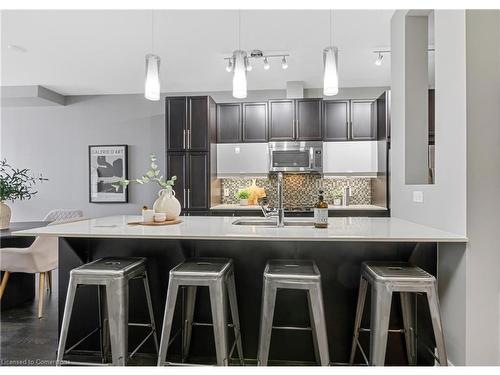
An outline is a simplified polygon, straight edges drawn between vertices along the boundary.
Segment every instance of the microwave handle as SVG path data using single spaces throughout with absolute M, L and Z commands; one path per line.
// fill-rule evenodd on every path
M 309 167 L 310 169 L 314 169 L 315 165 L 314 158 L 314 151 L 313 147 L 310 147 L 309 150 Z

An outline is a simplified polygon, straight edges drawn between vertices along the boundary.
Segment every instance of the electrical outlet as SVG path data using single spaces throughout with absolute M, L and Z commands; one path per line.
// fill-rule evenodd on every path
M 423 203 L 424 201 L 423 192 L 421 191 L 413 191 L 413 202 L 419 203 Z
M 228 188 L 224 188 L 224 196 L 227 197 L 229 196 L 229 189 Z

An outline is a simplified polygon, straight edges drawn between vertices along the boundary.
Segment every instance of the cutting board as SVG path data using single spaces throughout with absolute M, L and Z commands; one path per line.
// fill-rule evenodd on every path
M 248 203 L 250 205 L 257 205 L 258 203 L 258 199 L 266 196 L 266 193 L 264 188 L 256 186 L 256 181 L 257 180 L 253 179 L 252 184 L 247 190 L 249 194 Z
M 129 225 L 133 225 L 152 226 L 158 226 L 171 225 L 178 224 L 182 222 L 182 220 L 178 219 L 174 219 L 176 220 L 169 220 L 161 222 L 141 222 L 143 221 L 130 222 L 126 223 Z

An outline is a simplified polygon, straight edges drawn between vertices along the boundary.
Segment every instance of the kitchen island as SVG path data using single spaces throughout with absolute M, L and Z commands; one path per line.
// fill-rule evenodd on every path
M 316 229 L 312 225 L 288 226 L 282 228 L 258 225 L 234 225 L 235 217 L 212 217 L 190 216 L 182 217 L 182 224 L 166 226 L 140 226 L 126 224 L 140 219 L 136 216 L 114 216 L 87 220 L 16 232 L 18 236 L 48 235 L 59 237 L 59 314 L 62 316 L 70 270 L 82 264 L 104 256 L 141 256 L 147 258 L 156 325 L 161 328 L 169 270 L 189 257 L 228 257 L 234 260 L 237 293 L 245 358 L 250 364 L 255 362 L 257 347 L 263 270 L 268 259 L 314 259 L 321 273 L 331 361 L 340 364 L 347 362 L 350 349 L 361 263 L 368 260 L 409 261 L 436 275 L 437 244 L 450 242 L 463 243 L 468 239 L 459 235 L 390 217 L 372 218 L 364 217 L 330 218 L 328 229 Z M 314 361 L 314 351 L 309 331 L 290 331 L 274 330 L 269 358 L 278 360 L 289 359 L 302 363 Z M 68 339 L 69 346 L 97 326 L 97 292 L 92 288 L 82 288 L 78 293 Z M 284 291 L 278 293 L 275 316 L 275 325 L 309 326 L 307 301 L 305 295 L 299 291 Z M 212 331 L 203 327 L 194 327 L 191 351 L 193 361 L 206 362 L 214 355 Z M 418 364 L 432 364 L 433 360 L 422 345 L 431 331 L 424 303 L 417 297 L 415 303 L 417 315 L 418 339 Z M 147 321 L 143 307 L 145 303 L 140 284 L 131 286 L 130 321 Z M 388 344 L 387 363 L 406 364 L 403 336 L 391 333 Z M 211 322 L 207 291 L 200 291 L 196 306 L 195 321 Z M 391 328 L 399 328 L 402 324 L 396 296 L 393 305 Z M 81 347 L 93 353 L 98 349 L 99 343 L 97 337 Z M 132 330 L 129 338 L 131 349 L 141 340 L 142 334 Z M 173 342 L 171 351 L 174 361 L 180 350 L 180 339 Z M 181 307 L 179 302 L 175 325 L 180 326 Z M 145 345 L 142 351 L 153 353 L 152 345 Z M 361 338 L 363 345 L 368 345 L 368 334 Z M 355 361 L 363 361 L 360 355 Z

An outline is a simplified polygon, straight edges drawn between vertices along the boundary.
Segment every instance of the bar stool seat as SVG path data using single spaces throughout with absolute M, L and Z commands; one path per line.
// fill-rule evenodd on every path
M 350 360 L 350 364 L 353 364 L 357 348 L 359 347 L 366 362 L 371 365 L 384 365 L 389 327 L 389 321 L 391 308 L 392 292 L 400 292 L 404 329 L 395 331 L 404 333 L 405 337 L 408 361 L 411 365 L 416 363 L 416 359 L 412 310 L 411 305 L 411 293 L 425 293 L 427 297 L 438 354 L 437 358 L 441 366 L 447 366 L 447 360 L 437 290 L 437 283 L 435 277 L 418 267 L 402 262 L 364 262 L 362 266 L 358 298 Z M 361 329 L 361 322 L 364 308 L 367 288 L 371 284 L 371 329 Z M 370 349 L 369 360 L 366 356 L 359 342 L 359 332 L 370 331 Z
M 107 363 L 107 357 L 111 348 L 112 365 L 126 365 L 128 358 L 128 326 L 137 326 L 149 328 L 149 332 L 146 336 L 130 355 L 131 358 L 145 342 L 152 336 L 158 353 L 158 345 L 147 272 L 145 258 L 130 258 L 108 257 L 91 262 L 71 270 L 61 329 L 57 355 L 57 364 L 61 365 L 65 355 L 96 332 L 100 332 L 101 352 L 102 363 Z M 65 348 L 74 301 L 77 288 L 89 285 L 98 285 L 99 326 L 67 350 Z M 135 279 L 142 279 L 145 293 L 150 322 L 146 323 L 129 323 L 129 281 Z M 76 362 L 64 361 L 65 364 L 97 364 L 90 362 Z
M 173 268 L 170 272 L 161 338 L 158 366 L 167 365 L 166 359 L 169 346 L 177 335 L 170 339 L 174 312 L 179 288 L 183 287 L 187 291 L 184 308 L 185 314 L 182 330 L 182 362 L 184 363 L 190 347 L 192 329 L 193 325 L 213 325 L 217 361 L 217 365 L 227 366 L 236 345 L 238 353 L 240 364 L 244 365 L 241 335 L 234 277 L 233 263 L 231 259 L 223 258 L 194 258 L 186 261 Z M 193 322 L 196 295 L 198 286 L 207 286 L 209 290 L 213 324 Z M 228 347 L 228 326 L 233 326 L 235 340 L 230 351 Z M 228 298 L 232 319 L 232 324 L 228 324 L 227 316 Z
M 270 260 L 266 265 L 263 276 L 262 310 L 261 315 L 259 343 L 257 360 L 259 366 L 266 366 L 268 362 L 272 329 L 304 329 L 301 327 L 273 327 L 273 321 L 277 289 L 294 289 L 307 291 L 309 309 L 311 324 L 310 330 L 312 331 L 315 353 L 317 362 L 323 366 L 329 365 L 329 353 L 322 293 L 321 284 L 321 275 L 315 263 L 310 260 Z

